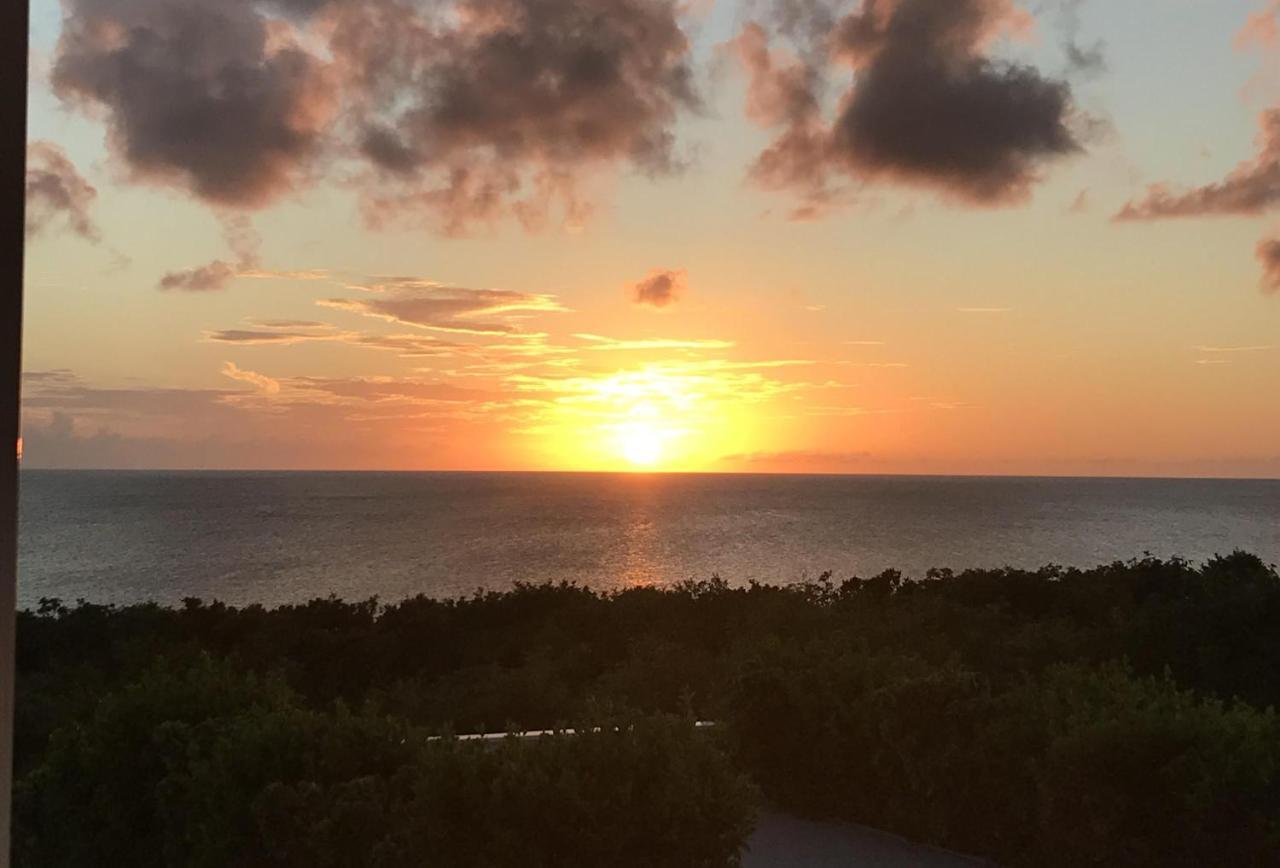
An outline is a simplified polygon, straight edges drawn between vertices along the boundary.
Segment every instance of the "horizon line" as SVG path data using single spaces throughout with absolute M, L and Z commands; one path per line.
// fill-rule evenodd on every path
M 1137 481 L 1280 482 L 1280 476 L 1238 475 L 1234 476 L 1133 474 L 1007 473 L 939 473 L 831 471 L 785 471 L 751 470 L 736 471 L 678 470 L 457 469 L 300 468 L 142 467 L 40 467 L 20 467 L 20 473 L 166 474 L 330 475 L 532 475 L 650 477 L 785 477 L 939 479 L 970 480 L 987 479 L 1028 480 Z

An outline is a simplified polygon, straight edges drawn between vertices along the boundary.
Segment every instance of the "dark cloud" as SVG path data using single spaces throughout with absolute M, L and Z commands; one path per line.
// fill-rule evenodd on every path
M 1183 191 L 1176 191 L 1164 184 L 1151 185 L 1143 197 L 1127 203 L 1114 218 L 1121 221 L 1153 220 L 1167 218 L 1215 215 L 1259 215 L 1280 205 L 1280 108 L 1263 112 L 1260 121 L 1261 131 L 1258 138 L 1259 152 L 1257 157 L 1238 166 L 1223 181 Z
M 26 173 L 26 234 L 31 237 L 37 236 L 61 222 L 70 230 L 88 240 L 96 242 L 100 239 L 100 232 L 88 212 L 97 195 L 97 190 L 81 176 L 75 166 L 60 147 L 48 141 L 35 141 L 28 146 Z
M 974 205 L 999 205 L 1024 200 L 1047 163 L 1083 149 L 1072 125 L 1076 113 L 1068 83 L 1047 78 L 1030 66 L 992 58 L 989 45 L 1001 34 L 1026 23 L 1009 0 L 864 0 L 856 10 L 839 18 L 817 48 L 802 39 L 797 57 L 789 58 L 769 48 L 763 27 L 750 24 L 737 41 L 738 54 L 751 75 L 748 111 L 756 121 L 782 131 L 753 167 L 753 177 L 767 186 L 799 190 L 813 208 L 830 200 L 832 175 L 860 182 L 881 181 L 925 186 Z M 837 63 L 853 68 L 853 82 L 839 99 L 835 121 L 828 125 L 821 115 L 821 89 Z M 794 41 L 801 32 L 797 7 L 826 20 L 830 7 L 789 4 L 789 16 L 777 29 Z
M 1280 294 L 1280 239 L 1265 239 L 1257 244 L 1256 255 L 1262 265 L 1263 273 L 1261 284 L 1264 291 L 1270 294 Z
M 410 6 L 388 2 L 342 6 L 334 49 L 350 80 L 360 82 L 358 147 L 388 184 L 367 202 L 371 219 L 384 221 L 406 210 L 432 212 L 445 232 L 463 232 L 472 224 L 511 214 L 532 228 L 540 225 L 555 205 L 573 222 L 587 210 L 576 189 L 581 171 L 597 165 L 627 164 L 647 173 L 667 173 L 678 165 L 672 128 L 681 110 L 697 106 L 687 39 L 677 20 L 677 4 L 668 0 L 459 0 L 448 17 L 410 14 Z
M 630 287 L 630 294 L 636 304 L 650 306 L 656 308 L 664 308 L 678 301 L 687 290 L 686 281 L 686 273 L 682 270 L 658 270 Z
M 519 332 L 518 328 L 506 320 L 509 316 L 564 310 L 551 296 L 504 290 L 451 287 L 402 278 L 385 291 L 368 298 L 332 298 L 319 301 L 321 305 L 415 327 L 465 334 L 498 335 Z
M 285 24 L 273 22 L 248 0 L 63 0 L 65 13 L 52 71 L 53 90 L 63 99 L 103 114 L 113 150 L 136 177 L 181 187 L 222 206 L 259 207 L 296 185 L 319 150 L 321 133 L 331 117 L 334 93 L 325 63 L 297 45 Z
M 408 217 L 425 219 L 447 233 L 462 233 L 474 224 L 511 216 L 536 229 L 558 208 L 569 222 L 581 222 L 591 209 L 579 190 L 583 175 L 599 167 L 626 165 L 653 175 L 678 168 L 673 129 L 680 112 L 697 106 L 688 41 L 679 24 L 675 0 L 456 0 L 444 3 L 392 0 L 63 0 L 65 22 L 54 60 L 52 82 L 58 96 L 105 118 L 113 150 L 137 178 L 177 186 L 221 207 L 258 208 L 310 180 L 320 157 L 355 158 L 366 216 L 375 224 Z

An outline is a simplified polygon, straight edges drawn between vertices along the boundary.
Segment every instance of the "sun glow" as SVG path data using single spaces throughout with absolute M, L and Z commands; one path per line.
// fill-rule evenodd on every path
M 663 450 L 660 435 L 656 430 L 649 426 L 638 426 L 630 429 L 620 435 L 620 451 L 623 457 L 634 465 L 643 466 L 653 466 L 661 460 Z
M 632 464 L 641 467 L 651 467 L 659 464 L 663 459 L 666 443 L 678 435 L 661 417 L 661 413 L 653 403 L 646 402 L 637 405 L 628 414 L 628 418 L 617 425 L 616 438 L 619 454 Z
M 522 389 L 549 397 L 536 423 L 523 430 L 541 438 L 552 455 L 553 465 L 572 469 L 654 471 L 700 470 L 714 467 L 723 456 L 758 448 L 758 405 L 778 393 L 778 384 L 751 370 L 714 360 L 672 360 L 604 374 L 557 378 L 529 377 L 522 381 Z

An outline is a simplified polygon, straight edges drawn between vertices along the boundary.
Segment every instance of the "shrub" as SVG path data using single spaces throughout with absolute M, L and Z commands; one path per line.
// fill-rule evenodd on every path
M 801 643 L 772 645 L 745 658 L 735 682 L 730 721 L 736 750 L 767 796 L 802 814 L 858 821 L 926 841 L 1025 865 L 1264 865 L 1280 861 L 1280 723 L 1273 712 L 1196 696 L 1167 678 L 1140 677 L 1119 665 L 1057 667 L 996 693 L 982 676 L 955 665 L 936 666 L 911 658 Z
M 19 865 L 78 865 L 463 866 L 734 865 L 752 824 L 753 791 L 712 739 L 679 718 L 650 718 L 610 722 L 591 732 L 488 744 L 429 739 L 402 720 L 353 713 L 340 706 L 325 712 L 304 707 L 277 683 L 264 682 L 208 659 L 183 672 L 159 667 L 138 682 L 106 697 L 88 721 L 55 733 L 46 757 L 17 788 L 16 854 Z

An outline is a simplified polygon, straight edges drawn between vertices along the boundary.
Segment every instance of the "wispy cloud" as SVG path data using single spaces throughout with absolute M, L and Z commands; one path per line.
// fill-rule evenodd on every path
M 260 392 L 267 395 L 274 395 L 279 393 L 281 389 L 280 382 L 277 380 L 257 372 L 240 368 L 232 362 L 226 361 L 222 370 L 223 375 L 234 380 L 252 385 Z
M 224 239 L 236 258 L 234 262 L 222 259 L 214 260 L 202 266 L 166 272 L 157 284 L 160 289 L 193 292 L 210 292 L 225 289 L 233 280 L 258 267 L 261 240 L 253 228 L 248 217 L 230 212 L 224 212 L 219 215 L 222 223 Z
M 454 333 L 483 335 L 516 333 L 520 329 L 510 321 L 512 317 L 566 310 L 553 296 L 496 289 L 473 289 L 440 285 L 427 282 L 410 283 L 406 278 L 398 283 L 380 285 L 369 298 L 328 298 L 316 302 L 323 306 L 413 327 Z
M 1263 113 L 1260 119 L 1259 152 L 1253 159 L 1240 164 L 1221 181 L 1179 191 L 1166 184 L 1152 184 L 1142 196 L 1127 203 L 1115 216 L 1116 221 L 1144 221 L 1218 215 L 1259 215 L 1280 205 L 1280 109 L 1273 109 Z
M 349 333 L 338 333 L 323 331 L 292 331 L 276 329 L 230 329 L 205 332 L 204 339 L 208 342 L 247 345 L 290 345 L 311 342 L 321 342 L 344 341 L 353 338 Z
M 1228 346 L 1211 346 L 1202 345 L 1194 347 L 1196 351 L 1204 353 L 1251 353 L 1268 351 L 1274 349 L 1274 345 L 1250 345 Z
M 639 350 L 720 350 L 735 347 L 735 342 L 717 339 L 685 339 L 663 338 L 635 339 L 619 339 L 586 333 L 577 333 L 572 336 L 589 344 L 585 349 L 622 351 Z
M 302 281 L 308 282 L 330 280 L 334 279 L 331 272 L 325 269 L 283 270 L 274 270 L 258 268 L 247 268 L 238 271 L 237 276 L 250 279 L 271 280 Z

